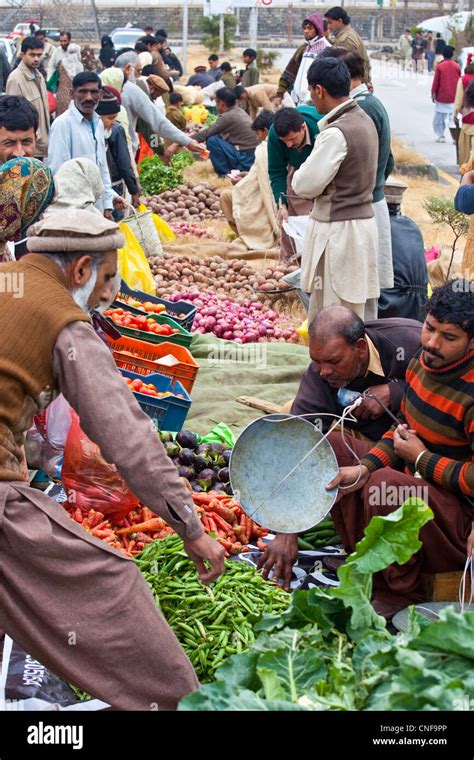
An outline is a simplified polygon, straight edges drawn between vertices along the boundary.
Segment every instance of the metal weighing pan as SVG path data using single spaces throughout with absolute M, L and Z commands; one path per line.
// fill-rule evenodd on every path
M 242 431 L 232 451 L 230 462 L 230 479 L 232 488 L 246 513 L 258 523 L 273 532 L 293 533 L 306 531 L 323 520 L 335 502 L 337 489 L 327 491 L 325 487 L 338 473 L 337 459 L 329 442 L 325 440 L 307 457 L 309 451 L 323 438 L 322 433 L 310 422 L 304 419 L 281 414 L 263 416 L 252 422 Z M 278 485 L 296 466 L 295 470 L 283 484 Z
M 447 607 L 453 607 L 454 611 L 458 613 L 461 611 L 460 604 L 455 602 L 427 602 L 416 605 L 417 611 L 431 622 L 437 620 L 440 612 Z M 406 632 L 408 627 L 408 607 L 401 610 L 393 617 L 392 622 L 393 624 L 399 631 Z

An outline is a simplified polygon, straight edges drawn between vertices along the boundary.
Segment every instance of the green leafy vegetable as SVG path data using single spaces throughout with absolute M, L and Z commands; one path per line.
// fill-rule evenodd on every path
M 156 195 L 176 187 L 184 183 L 183 173 L 183 169 L 194 162 L 192 155 L 188 151 L 184 151 L 172 157 L 169 166 L 165 165 L 161 159 L 157 156 L 149 157 L 144 158 L 139 167 L 140 182 L 144 193 L 148 195 Z
M 337 589 L 294 592 L 289 609 L 279 616 L 266 616 L 253 627 L 257 637 L 248 653 L 231 657 L 216 673 L 216 681 L 182 700 L 179 710 L 446 710 L 467 709 L 464 705 L 474 698 L 473 636 L 474 612 L 458 613 L 449 608 L 440 613 L 440 619 L 432 622 L 426 620 L 414 608 L 410 609 L 408 631 L 393 638 L 370 606 L 372 572 L 378 572 L 394 562 L 405 563 L 419 547 L 418 531 L 432 516 L 431 510 L 421 501 L 410 500 L 388 517 L 374 517 L 343 572 L 339 571 L 341 586 Z

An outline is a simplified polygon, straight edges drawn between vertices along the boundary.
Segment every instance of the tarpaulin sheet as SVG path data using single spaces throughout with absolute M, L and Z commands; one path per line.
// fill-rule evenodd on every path
M 281 405 L 294 398 L 297 392 L 301 378 L 310 361 L 307 346 L 286 343 L 255 343 L 239 345 L 231 341 L 221 340 L 212 335 L 194 335 L 190 350 L 200 366 L 192 394 L 192 404 L 184 427 L 204 436 L 214 424 L 223 421 L 237 434 L 254 419 L 262 416 L 263 412 L 238 403 L 235 399 L 240 396 L 250 396 Z

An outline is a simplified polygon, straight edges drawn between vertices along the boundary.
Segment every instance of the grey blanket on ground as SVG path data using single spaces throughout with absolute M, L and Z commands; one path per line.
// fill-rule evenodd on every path
M 255 343 L 241 345 L 219 339 L 211 335 L 194 335 L 191 350 L 200 367 L 192 393 L 193 402 L 184 427 L 204 436 L 216 423 L 225 422 L 236 436 L 249 423 L 265 413 L 236 402 L 238 396 L 251 396 L 282 405 L 295 396 L 303 373 L 309 364 L 308 347 L 286 343 Z

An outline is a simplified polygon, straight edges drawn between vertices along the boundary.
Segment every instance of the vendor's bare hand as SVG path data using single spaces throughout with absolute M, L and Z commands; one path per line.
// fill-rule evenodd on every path
M 326 489 L 330 490 L 336 487 L 343 487 L 345 493 L 350 493 L 359 490 L 364 487 L 370 476 L 370 472 L 365 465 L 355 465 L 351 466 L 341 467 L 336 477 L 326 485 Z
M 276 109 L 280 107 L 281 106 L 283 101 L 283 97 L 279 95 L 277 95 L 272 98 L 271 99 L 271 100 L 273 104 Z
M 473 557 L 474 555 L 474 523 L 473 521 L 471 532 L 468 538 L 467 545 L 467 556 L 469 556 Z
M 273 568 L 273 580 L 276 582 L 281 582 L 285 590 L 289 591 L 292 574 L 292 568 L 298 557 L 298 553 L 297 534 L 277 534 L 275 538 L 268 546 L 263 553 L 257 565 L 257 569 L 263 569 L 262 575 L 266 580 L 270 572 Z
M 377 419 L 385 413 L 382 406 L 375 398 L 365 397 L 361 404 L 353 411 L 354 416 L 362 420 L 371 419 Z M 383 384 L 381 385 L 372 387 L 368 389 L 372 395 L 380 399 L 386 406 L 390 406 L 390 392 L 388 384 Z
M 225 568 L 224 562 L 225 556 L 225 552 L 220 543 L 205 534 L 194 540 L 184 540 L 184 549 L 196 566 L 200 580 L 204 583 L 209 583 L 218 578 L 224 572 Z M 211 570 L 205 565 L 205 559 L 211 564 Z
M 426 446 L 417 435 L 415 430 L 409 429 L 407 425 L 399 425 L 394 432 L 393 442 L 395 454 L 409 463 L 414 463 L 419 454 L 425 450 L 426 450 Z
M 140 204 L 140 192 L 134 193 L 131 197 L 132 204 L 134 208 L 138 208 L 138 207 Z
M 105 211 L 104 209 L 103 215 L 105 218 L 111 221 L 114 221 L 112 210 L 108 209 L 106 209 Z
M 127 202 L 124 198 L 120 196 L 117 196 L 113 198 L 113 202 L 114 208 L 120 209 L 124 210 L 128 208 L 129 204 Z
M 188 145 L 186 145 L 187 150 L 199 153 L 205 150 L 205 146 L 201 143 L 196 140 L 193 139 Z
M 163 155 L 163 162 L 167 165 L 168 165 L 171 159 L 176 152 L 180 146 L 176 143 L 171 143 L 165 151 Z

